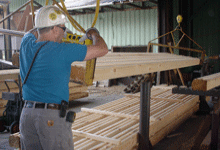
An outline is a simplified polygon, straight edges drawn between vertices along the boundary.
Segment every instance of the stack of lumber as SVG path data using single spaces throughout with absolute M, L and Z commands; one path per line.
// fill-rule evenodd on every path
M 161 71 L 169 70 L 186 67 L 195 65 L 199 65 L 201 59 L 184 56 L 183 56 L 167 53 L 109 53 L 103 57 L 97 58 L 96 65 L 96 67 L 94 77 L 94 81 L 99 81 L 109 79 L 118 78 L 143 74 L 156 72 Z M 85 74 L 86 62 L 74 62 L 73 64 L 72 62 L 71 75 L 71 79 L 72 79 L 76 81 L 83 82 L 84 80 Z
M 84 85 L 76 84 L 78 83 L 69 82 L 69 101 L 70 101 L 81 98 L 86 97 L 88 97 L 89 93 L 88 95 L 88 87 Z
M 74 149 L 88 150 L 91 149 L 113 149 L 117 150 L 121 149 L 126 150 L 133 149 L 137 148 L 138 142 L 139 123 L 140 109 L 140 93 L 137 93 L 133 95 L 127 95 L 120 99 L 101 105 L 91 109 L 86 108 L 82 108 L 81 112 L 77 113 L 75 121 L 72 126 L 73 139 L 74 143 Z M 150 140 L 153 146 L 157 143 L 167 135 L 174 129 L 199 109 L 198 103 L 199 101 L 199 96 L 190 95 L 172 94 L 172 86 L 157 86 L 152 88 L 151 93 L 150 120 Z M 20 135 L 17 133 L 10 136 L 9 141 L 10 146 L 17 148 L 19 147 L 19 139 Z
M 0 85 L 0 118 L 2 115 L 4 110 L 5 110 L 7 102 L 7 100 L 2 100 L 2 92 L 7 92 L 8 90 L 4 82 L 2 81 L 5 81 L 7 79 L 18 79 L 19 71 L 18 69 L 14 69 L 10 70 L 0 70 L 0 82 L 1 80 Z M 18 87 L 15 83 L 11 82 L 7 82 L 11 92 L 19 92 Z
M 216 74 L 209 75 L 195 79 L 193 80 L 192 85 L 192 89 L 194 90 L 203 91 L 207 91 L 216 87 L 220 85 L 220 73 L 214 73 Z
M 11 79 L 18 80 L 19 70 L 20 69 L 14 69 L 10 70 L 1 70 L 0 73 L 0 107 L 0 118 L 2 115 L 4 110 L 5 110 L 7 102 L 7 100 L 2 100 L 2 92 L 8 92 L 8 90 L 4 82 L 7 79 Z M 86 86 L 71 82 L 69 82 L 69 101 L 70 101 L 81 98 L 89 96 L 88 95 L 88 87 Z M 17 93 L 19 92 L 19 89 L 17 85 L 13 82 L 7 82 L 10 89 L 10 92 L 14 92 Z

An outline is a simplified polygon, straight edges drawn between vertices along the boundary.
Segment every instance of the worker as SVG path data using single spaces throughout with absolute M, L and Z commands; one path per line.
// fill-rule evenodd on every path
M 71 63 L 75 61 L 84 61 L 103 56 L 108 53 L 107 45 L 96 29 L 91 28 L 87 30 L 86 35 L 88 38 L 93 40 L 93 45 L 83 45 L 72 43 L 62 43 L 62 39 L 66 30 L 65 24 L 67 21 L 66 17 L 61 10 L 54 6 L 47 6 L 40 8 L 35 17 L 35 29 L 32 30 L 25 34 L 22 40 L 20 48 L 20 73 L 22 84 L 22 94 L 25 102 L 20 119 L 20 134 L 21 150 L 73 150 L 73 139 L 71 127 L 73 120 L 73 112 L 68 109 L 69 91 L 68 86 L 71 68 Z

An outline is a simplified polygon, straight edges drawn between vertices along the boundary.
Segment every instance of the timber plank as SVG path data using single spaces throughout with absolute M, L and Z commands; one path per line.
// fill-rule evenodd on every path
M 88 95 L 88 92 L 79 92 L 75 93 L 70 93 L 69 97 L 69 101 L 70 101 L 81 98 L 88 97 L 89 93 Z
M 151 140 L 152 145 L 154 145 L 164 138 L 167 135 L 172 131 L 176 129 L 179 125 L 192 115 L 193 113 L 199 109 L 199 106 L 197 105 L 195 106 L 194 106 L 186 111 L 180 116 L 176 117 L 173 122 L 170 122 L 167 126 L 157 132 L 157 134 L 156 132 L 154 136 L 150 137 L 150 142 Z
M 113 112 L 115 113 L 109 111 L 105 111 L 101 110 L 103 111 L 96 109 L 91 109 L 85 108 L 81 108 L 81 111 L 86 112 L 92 113 L 96 113 L 106 115 L 114 116 L 115 117 L 119 117 L 131 119 L 139 120 L 139 116 L 130 115 L 122 113 L 117 113 Z
M 172 54 L 164 53 L 148 53 L 140 54 L 136 53 L 132 54 L 124 53 L 117 54 L 111 53 L 109 53 L 103 57 L 98 58 L 96 64 L 96 68 L 94 77 L 94 81 L 98 81 L 108 79 L 118 78 L 128 76 L 143 74 L 155 72 L 160 71 L 169 70 L 179 68 L 186 67 L 194 65 L 198 65 L 200 61 L 196 58 L 189 57 Z M 74 80 L 83 82 L 84 80 L 85 68 L 85 62 L 73 62 L 72 65 L 71 78 Z
M 193 80 L 192 85 L 192 89 L 194 90 L 203 91 L 207 91 L 216 87 L 220 85 L 220 73 L 214 73 L 216 74 L 209 75 L 195 79 Z
M 0 90 L 4 90 L 7 89 L 7 88 L 4 82 L 2 81 L 5 81 L 7 79 L 12 79 L 17 80 L 18 78 L 19 73 L 20 75 L 20 70 L 18 69 L 12 69 L 8 70 L 0 70 L 0 82 L 1 80 L 0 85 Z M 12 88 L 17 88 L 17 85 L 14 83 L 10 83 L 12 82 L 8 83 L 9 87 Z
M 102 142 L 114 144 L 119 145 L 121 143 L 120 140 L 118 140 L 102 136 L 92 134 L 80 131 L 74 130 L 72 130 L 73 135 L 76 136 L 81 136 L 87 138 L 89 138 L 95 140 L 102 141 Z

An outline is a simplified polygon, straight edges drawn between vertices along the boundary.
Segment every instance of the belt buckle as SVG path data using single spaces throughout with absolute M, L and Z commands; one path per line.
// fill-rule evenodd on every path
M 52 103 L 48 104 L 47 103 L 47 108 L 50 109 L 58 109 L 57 105 L 56 105 Z
M 30 102 L 27 102 L 25 108 L 33 108 L 33 106 L 34 104 Z

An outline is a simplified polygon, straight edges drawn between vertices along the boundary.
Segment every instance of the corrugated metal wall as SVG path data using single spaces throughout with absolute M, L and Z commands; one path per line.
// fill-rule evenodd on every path
M 149 10 L 140 10 L 126 11 L 122 11 L 110 12 L 100 13 L 95 26 L 100 32 L 107 44 L 109 49 L 111 49 L 111 46 L 126 46 L 130 45 L 134 46 L 141 45 L 147 45 L 149 41 L 157 37 L 158 36 L 157 23 L 157 9 L 153 9 Z M 91 27 L 93 21 L 94 15 L 95 14 L 89 14 L 87 15 L 81 15 L 73 16 L 74 19 L 85 29 Z M 69 24 L 67 25 L 66 25 L 69 29 L 75 33 L 79 34 L 83 34 L 77 31 Z M 154 48 L 154 51 L 157 51 L 157 48 Z
M 153 9 L 149 10 L 142 10 L 124 11 L 120 11 L 100 13 L 95 26 L 100 32 L 107 44 L 109 49 L 111 49 L 111 46 L 126 46 L 130 45 L 132 46 L 147 45 L 149 41 L 157 37 L 158 36 L 157 23 L 157 9 Z M 88 14 L 84 15 L 78 15 L 72 17 L 85 29 L 91 27 L 94 18 L 94 14 Z M 14 11 L 15 10 L 26 2 L 28 1 L 26 0 L 11 0 L 10 7 L 10 12 Z M 71 24 L 67 24 L 66 26 L 74 33 L 81 34 L 73 28 Z M 36 0 L 39 4 L 45 5 L 45 0 Z M 156 52 L 158 47 L 154 47 L 154 52 Z
M 10 12 L 12 12 L 19 8 L 21 6 L 28 1 L 30 0 L 10 0 L 10 5 L 9 6 Z M 46 1 L 47 0 L 35 0 L 35 1 L 44 6 Z M 49 5 L 53 4 L 52 3 L 52 0 L 49 0 Z

